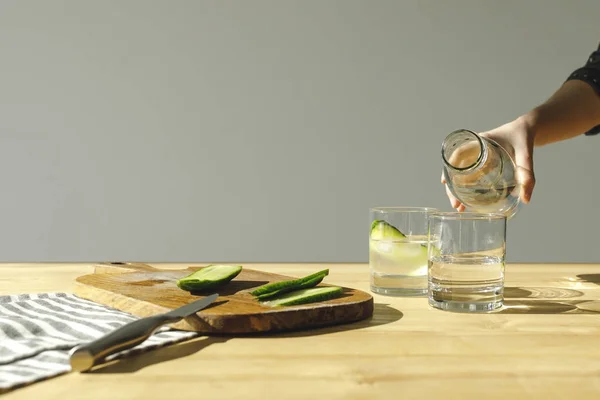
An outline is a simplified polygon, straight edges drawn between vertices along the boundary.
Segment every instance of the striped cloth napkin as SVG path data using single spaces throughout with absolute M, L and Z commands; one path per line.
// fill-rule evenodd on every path
M 78 297 L 68 293 L 31 294 L 0 296 L 0 394 L 43 380 L 70 372 L 68 353 L 76 345 L 94 340 L 119 327 L 137 319 L 137 317 Z M 164 327 L 155 332 L 153 336 L 134 348 L 117 353 L 107 358 L 107 361 L 142 352 L 196 337 L 195 332 L 179 331 Z

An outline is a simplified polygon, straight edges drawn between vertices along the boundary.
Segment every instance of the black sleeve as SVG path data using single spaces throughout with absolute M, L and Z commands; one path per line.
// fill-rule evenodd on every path
M 596 91 L 600 96 L 600 43 L 598 49 L 590 55 L 585 65 L 577 69 L 570 74 L 567 80 L 580 80 L 587 83 L 596 90 Z M 595 135 L 600 133 L 600 125 L 599 125 L 584 134 L 587 135 Z

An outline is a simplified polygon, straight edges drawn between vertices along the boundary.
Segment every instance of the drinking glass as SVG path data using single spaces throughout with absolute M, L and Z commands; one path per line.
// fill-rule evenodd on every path
M 489 213 L 453 212 L 440 212 L 429 215 L 428 284 L 428 302 L 432 307 L 444 310 L 470 312 L 485 312 L 499 309 L 503 304 L 506 245 L 506 215 Z
M 370 286 L 372 292 L 386 295 L 405 296 L 427 295 L 427 270 L 428 256 L 427 252 L 428 238 L 428 216 L 437 210 L 432 208 L 424 207 L 379 207 L 370 209 L 371 220 L 369 242 Z

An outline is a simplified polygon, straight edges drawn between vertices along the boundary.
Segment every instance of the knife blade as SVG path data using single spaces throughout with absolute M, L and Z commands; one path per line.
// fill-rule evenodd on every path
M 166 313 L 158 315 L 142 318 L 127 324 L 91 342 L 74 347 L 69 354 L 70 364 L 73 371 L 83 372 L 89 370 L 100 361 L 110 355 L 133 347 L 143 342 L 153 334 L 156 330 L 162 326 L 170 323 L 174 323 L 201 310 L 211 304 L 218 298 L 218 294 L 212 294 L 194 302 L 188 304 Z

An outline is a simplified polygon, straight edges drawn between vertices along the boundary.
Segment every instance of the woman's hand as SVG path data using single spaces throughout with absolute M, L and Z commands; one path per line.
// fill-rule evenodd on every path
M 511 156 L 515 162 L 517 167 L 517 180 L 521 187 L 521 200 L 526 204 L 530 202 L 535 184 L 535 178 L 533 164 L 534 132 L 527 120 L 524 116 L 487 132 L 480 133 L 481 136 L 489 138 L 495 141 L 505 149 Z M 458 201 L 451 193 L 442 174 L 441 182 L 446 186 L 446 192 L 452 207 L 458 211 L 465 211 L 465 206 Z

